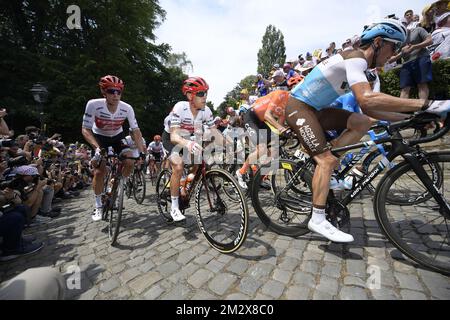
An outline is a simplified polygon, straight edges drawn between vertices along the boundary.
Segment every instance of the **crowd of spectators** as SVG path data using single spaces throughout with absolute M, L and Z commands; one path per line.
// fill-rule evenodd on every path
M 398 54 L 392 58 L 384 68 L 384 72 L 396 67 L 402 67 L 402 97 L 408 97 L 412 86 L 418 86 L 420 98 L 428 97 L 429 90 L 427 84 L 432 80 L 431 69 L 431 61 L 450 58 L 450 0 L 440 0 L 425 7 L 421 17 L 412 10 L 406 10 L 402 18 L 398 18 L 394 13 L 385 17 L 400 20 L 408 30 L 408 37 L 405 45 Z M 360 46 L 360 39 L 358 35 L 354 35 L 343 42 L 341 46 L 337 47 L 336 42 L 331 42 L 325 50 L 319 49 L 299 55 L 296 59 L 290 59 L 282 67 L 278 64 L 273 65 L 271 72 L 267 75 L 258 74 L 253 94 L 259 97 L 264 96 L 274 90 L 289 90 L 287 83 L 291 77 L 304 77 L 319 63 L 335 55 L 347 50 L 356 49 Z
M 32 233 L 24 236 L 24 229 L 47 223 L 63 214 L 61 208 L 56 208 L 54 204 L 68 198 L 79 196 L 79 191 L 90 184 L 91 174 L 89 167 L 90 150 L 86 145 L 78 144 L 64 144 L 61 134 L 54 134 L 47 138 L 40 129 L 32 126 L 25 128 L 24 134 L 16 135 L 8 127 L 4 119 L 7 115 L 7 111 L 1 108 L 0 113 L 0 262 L 7 261 L 32 253 L 39 251 L 43 246 Z

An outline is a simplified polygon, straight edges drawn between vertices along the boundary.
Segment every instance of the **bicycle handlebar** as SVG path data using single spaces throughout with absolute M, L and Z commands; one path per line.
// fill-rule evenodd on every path
M 394 123 L 388 126 L 387 130 L 391 136 L 392 135 L 397 132 L 404 129 L 412 128 L 417 129 L 421 129 L 428 124 L 435 122 L 439 120 L 439 116 L 432 114 L 424 112 L 420 112 L 415 114 L 412 118 L 402 121 Z M 411 140 L 407 143 L 411 146 L 417 145 L 418 144 L 431 142 L 436 140 L 442 137 L 449 132 L 450 128 L 450 117 L 447 117 L 443 127 L 436 129 L 432 135 L 423 137 L 418 139 Z
M 442 128 L 435 130 L 435 132 L 430 136 L 426 136 L 422 138 L 417 139 L 409 141 L 409 145 L 412 146 L 422 143 L 426 143 L 434 141 L 441 138 L 447 134 L 450 130 L 450 117 L 447 117 Z

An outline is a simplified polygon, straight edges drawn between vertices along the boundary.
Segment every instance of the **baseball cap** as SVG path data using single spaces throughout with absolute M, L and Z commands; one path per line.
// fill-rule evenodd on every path
M 284 77 L 285 75 L 283 71 L 281 70 L 277 70 L 273 73 L 272 78 L 278 77 L 276 76 L 280 76 Z
M 446 18 L 450 16 L 450 10 L 449 12 L 445 12 L 445 13 L 441 15 L 436 17 L 435 20 L 435 22 L 439 27 L 440 25 Z
M 34 176 L 39 175 L 39 173 L 36 167 L 25 165 L 26 166 L 21 166 L 16 169 L 15 172 L 16 174 L 24 176 Z

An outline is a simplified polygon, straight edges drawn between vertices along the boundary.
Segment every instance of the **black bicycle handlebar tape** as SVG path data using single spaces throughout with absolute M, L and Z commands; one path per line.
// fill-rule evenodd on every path
M 416 145 L 418 144 L 431 142 L 441 138 L 445 135 L 450 131 L 450 119 L 449 115 L 446 119 L 442 128 L 436 131 L 431 135 L 427 137 L 421 138 L 415 140 L 411 140 L 409 143 L 410 146 Z
M 390 124 L 388 128 L 388 131 L 391 135 L 396 131 L 409 128 L 414 128 L 421 125 L 422 126 L 431 123 L 436 120 L 439 119 L 439 116 L 432 114 L 424 112 L 418 112 L 412 117 L 406 120 L 401 121 Z

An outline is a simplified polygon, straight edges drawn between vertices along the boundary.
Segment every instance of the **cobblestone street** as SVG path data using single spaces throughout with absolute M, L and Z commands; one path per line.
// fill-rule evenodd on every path
M 0 265 L 0 279 L 5 280 L 31 267 L 54 266 L 68 277 L 67 271 L 78 265 L 81 271 L 81 289 L 67 290 L 68 299 L 234 299 L 290 299 L 450 299 L 450 278 L 422 269 L 402 256 L 381 234 L 373 215 L 371 196 L 357 202 L 350 207 L 352 216 L 351 231 L 356 241 L 351 245 L 330 244 L 322 238 L 310 235 L 295 239 L 278 235 L 265 229 L 249 204 L 251 223 L 248 237 L 242 248 L 233 255 L 224 255 L 210 248 L 199 231 L 191 208 L 187 213 L 187 223 L 182 226 L 168 226 L 158 214 L 153 187 L 148 183 L 147 198 L 142 205 L 138 205 L 132 200 L 125 200 L 125 213 L 118 245 L 114 248 L 109 245 L 105 222 L 93 223 L 90 217 L 93 198 L 91 189 L 82 192 L 80 197 L 63 202 L 64 210 L 61 216 L 48 224 L 26 230 L 45 242 L 45 247 L 37 254 Z M 380 288 L 374 288 L 370 285 L 375 278 L 381 281 Z

